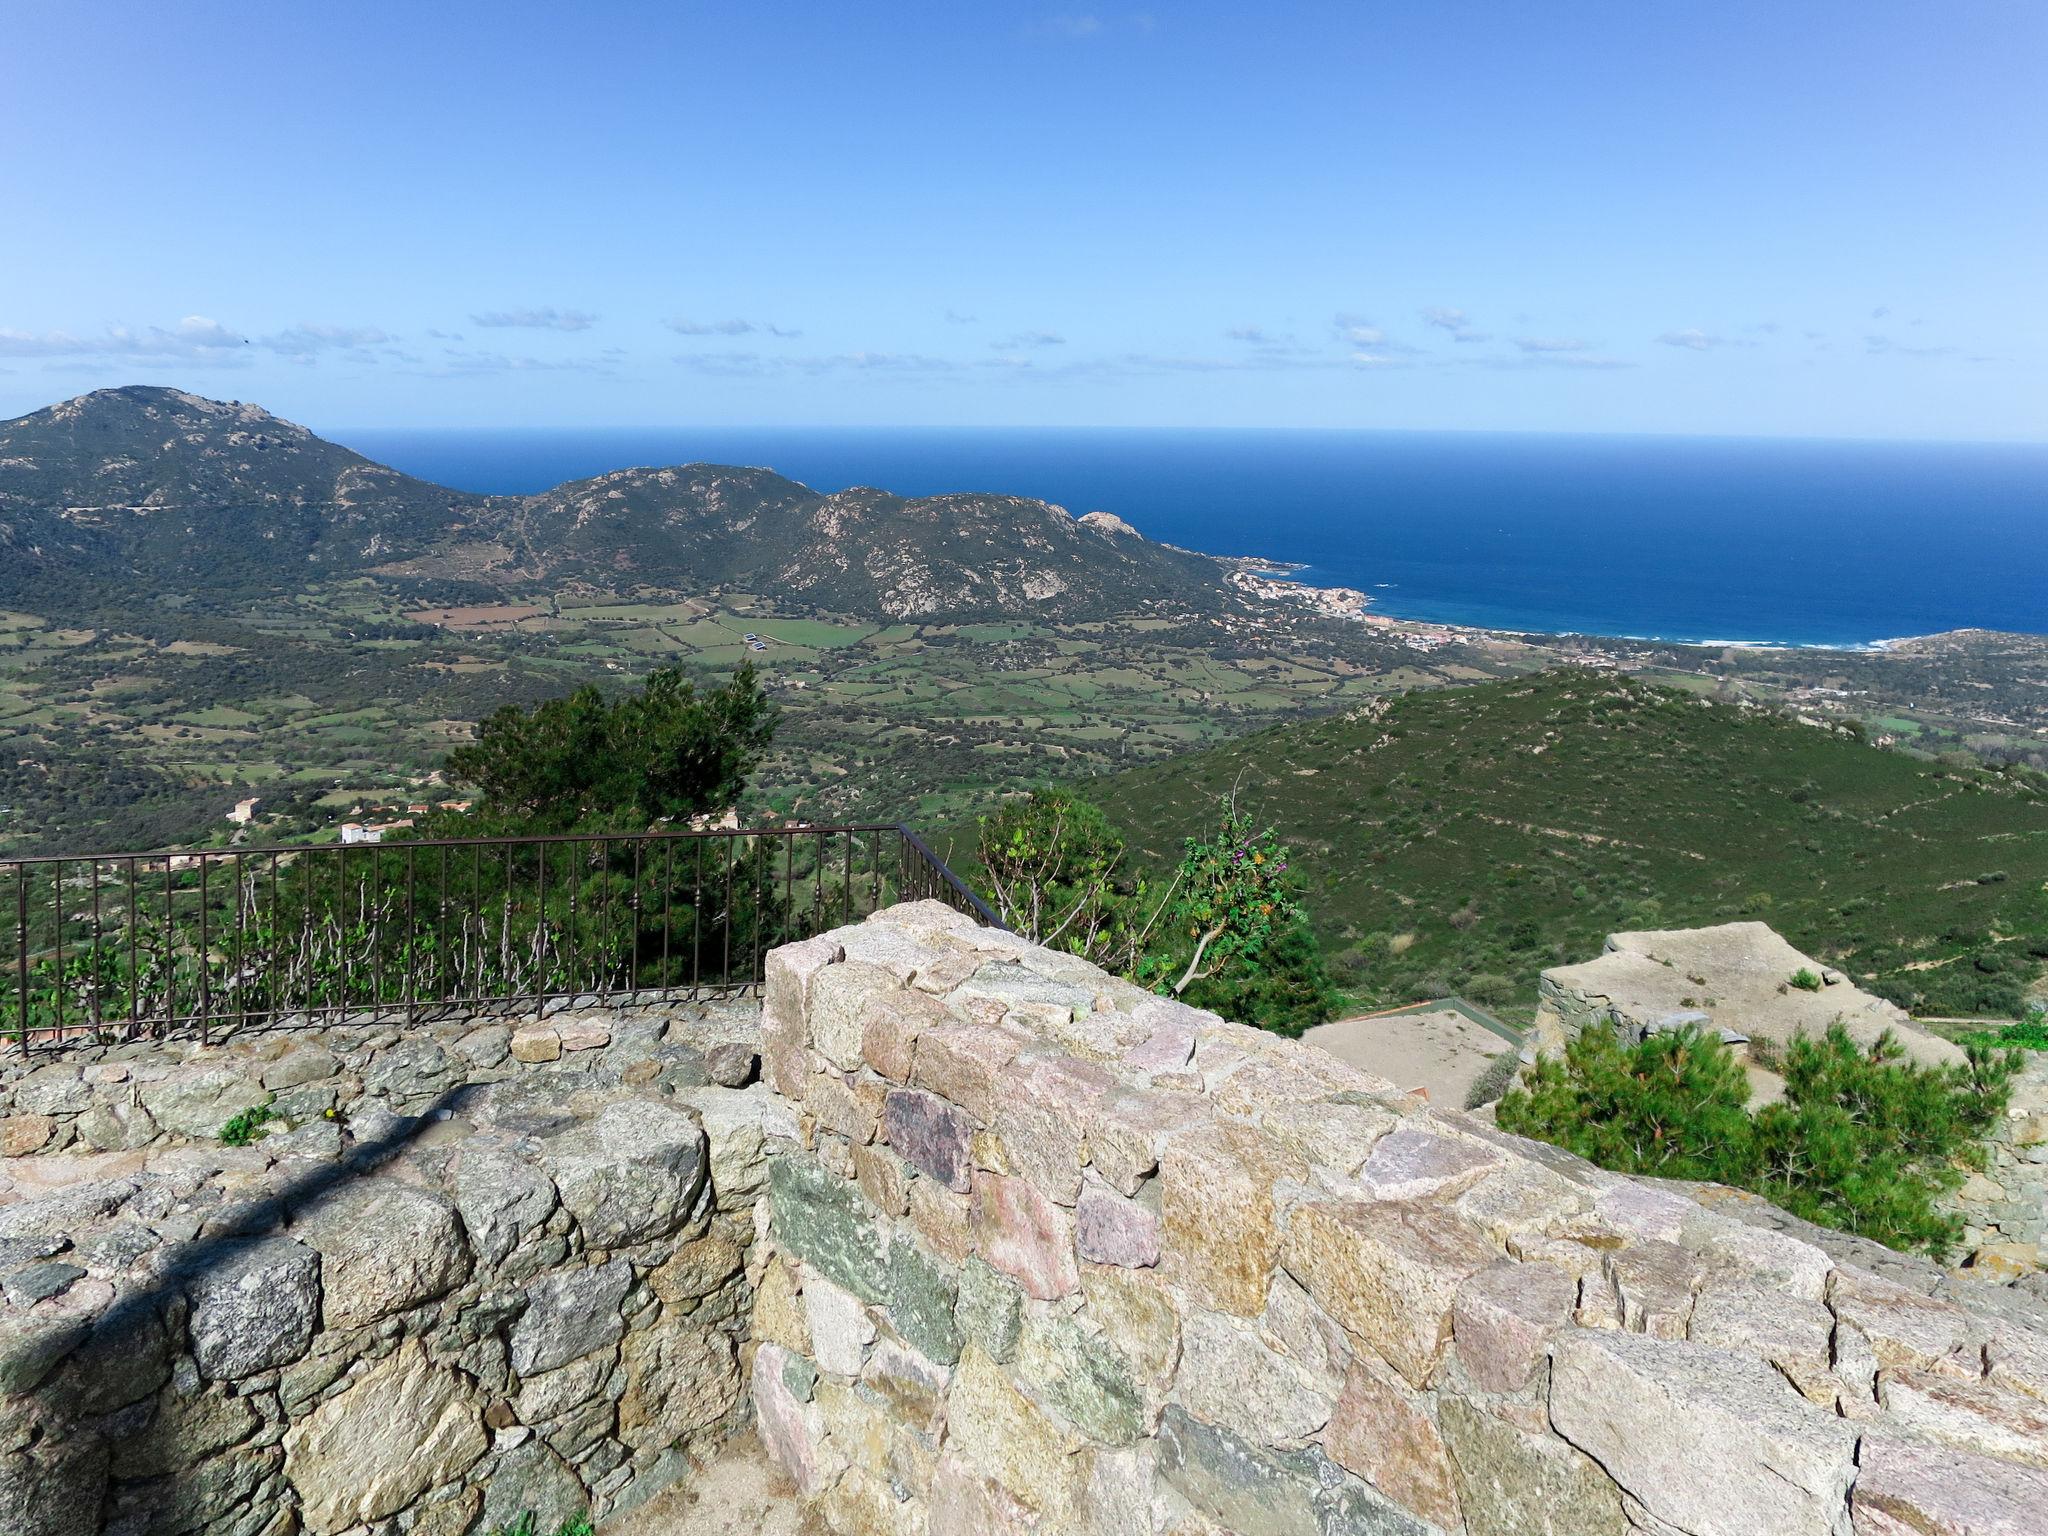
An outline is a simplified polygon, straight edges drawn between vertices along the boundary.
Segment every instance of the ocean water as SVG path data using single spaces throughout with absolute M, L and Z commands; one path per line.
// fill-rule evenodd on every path
M 1300 580 L 1361 588 L 1389 615 L 1519 630 L 1798 645 L 1854 645 L 1966 626 L 2048 633 L 2048 446 L 1381 432 L 900 429 L 666 429 L 493 432 L 366 430 L 329 435 L 411 474 L 472 491 L 523 493 L 619 467 L 704 461 L 764 465 L 821 490 L 871 484 L 907 494 L 986 490 L 1042 498 L 1079 512 L 1111 510 L 1154 538 L 1217 554 L 1254 555 L 1301 565 Z

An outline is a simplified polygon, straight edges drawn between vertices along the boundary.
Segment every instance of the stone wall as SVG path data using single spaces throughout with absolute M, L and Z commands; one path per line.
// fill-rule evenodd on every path
M 762 1034 L 766 1078 L 797 1111 L 799 1145 L 771 1165 L 772 1222 L 757 1267 L 750 1377 L 759 1432 L 824 1525 L 844 1536 L 1131 1532 L 1260 1536 L 1620 1536 L 1898 1536 L 1907 1532 L 2018 1536 L 2048 1529 L 2048 1315 L 2026 1295 L 1951 1277 L 1932 1265 L 1808 1227 L 1751 1199 L 1631 1180 L 1412 1098 L 1317 1051 L 1148 996 L 1087 966 L 919 903 L 771 955 Z
M 747 1266 L 771 1153 L 795 1132 L 791 1112 L 758 1081 L 749 1007 L 507 1023 L 450 1020 L 414 1031 L 349 1026 L 191 1046 L 91 1049 L 8 1073 L 0 1134 L 17 1153 L 0 1171 L 0 1530 L 32 1536 L 288 1536 L 293 1531 L 460 1536 L 535 1515 L 543 1532 L 576 1515 L 626 1510 L 687 1471 L 747 1418 L 740 1365 L 753 1289 Z M 240 1149 L 217 1140 L 224 1119 L 262 1103 L 277 1117 L 262 1140 Z

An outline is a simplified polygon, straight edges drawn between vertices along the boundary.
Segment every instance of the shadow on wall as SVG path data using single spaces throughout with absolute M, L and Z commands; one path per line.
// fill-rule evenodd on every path
M 246 1505 L 245 1518 L 217 1528 L 256 1535 L 288 1521 L 278 1437 L 230 1472 L 202 1459 L 258 1414 L 247 1396 L 209 1398 L 200 1414 L 220 1421 L 158 1436 L 193 1454 L 185 1464 L 153 1465 L 159 1458 L 139 1445 L 158 1417 L 154 1397 L 171 1379 L 188 1330 L 196 1373 L 203 1380 L 237 1381 L 275 1371 L 304 1353 L 320 1323 L 319 1254 L 282 1233 L 334 1193 L 388 1163 L 433 1124 L 486 1090 L 465 1084 L 442 1093 L 420 1114 L 392 1117 L 381 1133 L 357 1142 L 336 1162 L 315 1165 L 263 1196 L 203 1213 L 208 1235 L 178 1247 L 140 1284 L 123 1288 L 97 1317 L 90 1314 L 97 1282 L 47 1251 L 64 1246 L 52 1239 L 0 1234 L 0 1253 L 9 1268 L 39 1247 L 41 1260 L 6 1277 L 10 1301 L 29 1300 L 40 1287 L 70 1284 L 9 1321 L 0 1343 L 0 1432 L 7 1447 L 0 1473 L 0 1528 L 43 1536 L 89 1536 L 100 1531 L 174 1532 L 214 1525 L 207 1512 L 225 1503 Z M 151 1484 L 148 1507 L 125 1519 L 104 1507 L 116 1468 L 138 1473 Z

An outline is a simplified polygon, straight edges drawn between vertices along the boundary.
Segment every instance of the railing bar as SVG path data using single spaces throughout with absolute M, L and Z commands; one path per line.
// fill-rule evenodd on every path
M 128 893 L 127 916 L 129 999 L 129 1039 L 134 1039 L 140 1031 L 141 992 L 138 948 L 142 909 L 137 860 L 131 857 L 126 860 Z
M 626 960 L 628 971 L 629 1005 L 637 1003 L 640 977 L 639 954 L 642 864 L 644 840 L 636 839 L 632 841 L 633 861 L 629 900 L 629 915 L 630 929 L 626 950 Z
M 591 992 L 636 1008 L 651 998 L 758 990 L 767 950 L 811 930 L 871 913 L 888 900 L 934 896 L 988 924 L 997 919 L 909 827 L 894 823 L 809 827 L 785 824 L 771 828 L 630 834 L 625 886 L 612 885 L 620 834 L 597 832 L 514 839 L 439 839 L 365 851 L 370 868 L 351 870 L 352 846 L 224 850 L 162 856 L 161 936 L 149 939 L 142 871 L 151 856 L 131 853 L 87 859 L 86 889 L 73 934 L 67 884 L 82 856 L 66 854 L 0 862 L 15 880 L 16 1030 L 23 1055 L 82 1031 L 101 1036 L 108 1025 L 107 986 L 120 983 L 124 947 L 128 1039 L 148 1028 L 167 1035 L 189 1028 L 207 1045 L 219 1030 L 278 1028 L 288 1018 L 330 1018 L 362 1012 L 381 1021 L 402 1010 L 408 1024 L 458 1001 L 499 1005 L 530 995 L 538 1006 Z M 694 911 L 687 976 L 675 942 L 677 845 L 687 838 L 695 847 Z M 481 863 L 495 845 L 506 860 L 498 960 L 491 959 Z M 35 934 L 42 912 L 36 868 L 47 867 L 54 981 L 43 1026 Z M 306 867 L 293 942 L 284 939 L 284 865 Z M 645 926 L 655 919 L 648 886 L 658 867 L 662 878 L 659 968 Z M 806 882 L 810 911 L 796 909 L 799 847 L 808 844 L 815 866 Z M 213 911 L 216 862 L 232 880 L 233 914 Z M 721 893 L 707 888 L 705 860 L 714 836 L 722 851 Z M 719 923 L 717 978 L 705 976 L 705 923 Z M 472 890 L 459 893 L 451 850 L 470 849 Z M 421 910 L 419 850 L 436 850 L 426 894 L 432 916 Z M 522 849 L 536 856 L 532 891 L 522 899 L 517 864 Z M 143 953 L 158 954 L 159 996 L 145 998 Z M 183 1005 L 183 951 L 198 970 L 192 1007 Z M 892 897 L 884 836 L 897 840 L 899 891 Z M 110 902 L 125 899 L 127 934 L 109 934 Z M 187 931 L 177 916 L 188 895 L 198 904 L 198 921 Z M 774 857 L 780 845 L 784 910 L 775 907 Z M 750 881 L 746 933 L 740 933 L 740 883 Z M 836 864 L 842 887 L 834 914 L 828 864 Z M 367 969 L 368 1004 L 358 997 L 357 970 Z M 76 939 L 90 950 L 71 977 Z M 334 861 L 331 885 L 317 866 L 323 856 Z M 552 870 L 554 844 L 561 844 L 565 871 Z M 270 889 L 265 923 L 262 868 L 267 863 Z M 557 877 L 570 882 L 566 897 L 548 890 Z M 529 898 L 536 904 L 530 923 L 517 916 Z M 595 894 L 582 890 L 584 870 L 597 880 Z M 403 964 L 403 978 L 386 978 L 391 961 Z M 550 916 L 553 900 L 563 901 L 565 921 Z M 199 867 L 191 887 L 181 877 L 191 862 Z M 109 896 L 122 865 L 125 892 Z M 477 954 L 470 959 L 470 924 L 476 924 Z M 834 837 L 844 839 L 838 860 L 830 859 Z M 334 894 L 328 907 L 315 894 L 324 886 Z M 862 869 L 861 837 L 873 838 Z
M 65 997 L 66 990 L 64 929 L 65 923 L 63 888 L 63 861 L 53 865 L 53 914 L 55 929 L 55 985 L 53 991 L 55 1002 L 55 1026 L 54 1041 L 61 1043 L 64 1037 Z
M 100 870 L 97 862 L 92 862 L 90 866 L 92 925 L 90 996 L 93 1029 L 96 1037 L 102 1031 L 103 1023 L 101 972 L 103 937 L 100 886 Z
M 673 909 L 674 903 L 673 868 L 673 842 L 664 842 L 664 850 L 662 946 L 661 983 L 664 989 L 669 987 L 671 980 L 670 968 L 671 962 Z
M 230 978 L 241 1022 L 246 1023 L 248 1008 L 243 980 L 247 967 L 247 913 L 243 895 L 247 874 L 246 857 L 238 852 L 235 856 L 234 898 L 236 930 L 234 970 Z
M 439 851 L 438 896 L 435 911 L 435 943 L 433 953 L 433 975 L 438 982 L 444 979 L 447 960 L 447 913 L 449 897 L 448 877 L 449 873 L 449 851 L 444 848 Z M 448 989 L 440 984 L 431 989 L 437 993 Z
M 416 1023 L 418 998 L 417 973 L 416 849 L 408 844 L 405 851 L 406 861 L 406 929 L 403 940 L 403 953 L 406 961 L 404 982 L 407 1025 Z
M 19 1033 L 22 1054 L 25 1058 L 30 1054 L 29 947 L 29 869 L 25 866 L 17 866 L 17 950 Z
M 753 915 L 752 959 L 750 969 L 750 978 L 755 984 L 763 980 L 763 931 L 766 921 L 764 895 L 768 881 L 768 868 L 765 857 L 766 841 L 757 835 L 753 840 L 755 856 L 755 871 L 751 892 Z
M 537 914 L 535 925 L 535 963 L 534 986 L 536 1013 L 544 1013 L 546 1001 L 545 953 L 547 928 L 546 889 L 548 850 L 545 844 L 536 847 L 537 860 L 536 891 Z
M 270 955 L 268 984 L 264 990 L 264 1000 L 271 1015 L 275 1016 L 279 1012 L 281 969 L 288 975 L 288 962 L 283 953 L 283 938 L 280 908 L 277 855 L 271 854 L 266 859 L 270 890 L 269 915 Z M 256 893 L 252 888 L 252 900 Z
M 201 1040 L 202 1046 L 210 1045 L 212 996 L 211 989 L 210 918 L 209 906 L 210 886 L 209 882 L 211 859 L 202 853 L 199 857 L 199 952 L 198 956 Z

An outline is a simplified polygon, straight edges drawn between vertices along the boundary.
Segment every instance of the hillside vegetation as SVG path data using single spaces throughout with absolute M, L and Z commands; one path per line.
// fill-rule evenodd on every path
M 1539 677 L 1398 696 L 1337 716 L 1286 725 L 1094 782 L 1086 792 L 1113 810 L 1135 849 L 1162 864 L 1227 794 L 1296 847 L 1309 910 L 1344 986 L 1374 1005 L 1457 991 L 1502 1008 L 1530 1008 L 1540 968 L 1597 953 L 1606 932 L 1758 918 L 1907 1008 L 1926 1015 L 2015 1015 L 2048 958 L 2048 796 L 2038 775 L 1926 762 L 1783 717 L 1613 676 L 1553 672 Z

